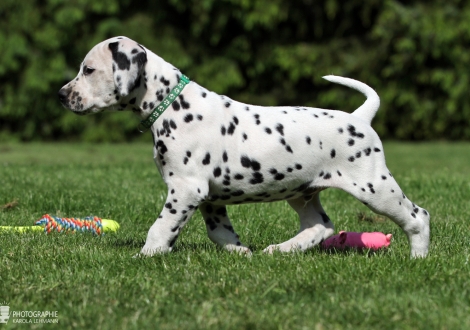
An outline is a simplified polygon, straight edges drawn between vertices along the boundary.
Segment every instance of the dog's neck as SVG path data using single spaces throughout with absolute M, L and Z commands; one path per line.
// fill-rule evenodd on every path
M 181 73 L 178 69 L 147 49 L 147 54 L 148 60 L 144 71 L 142 74 L 138 88 L 131 95 L 130 100 L 135 99 L 135 104 L 128 104 L 128 107 L 134 112 L 139 114 L 143 120 L 149 117 L 152 112 L 177 84 L 178 84 Z

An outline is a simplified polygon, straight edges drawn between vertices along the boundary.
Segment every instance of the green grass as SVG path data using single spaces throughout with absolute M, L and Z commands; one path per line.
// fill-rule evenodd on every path
M 299 227 L 296 216 L 286 203 L 257 204 L 228 207 L 229 214 L 241 238 L 254 252 L 251 258 L 225 252 L 215 247 L 207 237 L 202 217 L 197 213 L 185 228 L 172 253 L 148 258 L 131 258 L 143 245 L 148 229 L 158 215 L 166 196 L 166 190 L 153 162 L 151 144 L 110 145 L 52 144 L 0 145 L 0 209 L 0 225 L 30 225 L 44 213 L 80 217 L 92 214 L 117 220 L 122 226 L 118 233 L 99 237 L 89 235 L 0 234 L 0 305 L 8 301 L 11 311 L 58 310 L 59 325 L 20 325 L 10 322 L 0 328 L 170 329 L 470 329 L 470 182 L 470 144 L 429 143 L 425 144 L 385 143 L 388 166 L 408 197 L 431 213 L 432 228 L 430 254 L 425 260 L 410 260 L 406 237 L 395 224 L 375 215 L 355 199 L 341 191 L 331 189 L 322 193 L 323 205 L 338 230 L 361 231 L 380 231 L 393 234 L 394 238 L 389 250 L 371 254 L 354 251 L 333 254 L 314 249 L 306 253 L 264 255 L 261 250 L 270 244 L 282 242 L 293 236 Z

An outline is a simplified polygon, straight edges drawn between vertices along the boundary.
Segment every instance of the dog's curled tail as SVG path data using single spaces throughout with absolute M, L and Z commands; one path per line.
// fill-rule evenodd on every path
M 365 84 L 359 81 L 353 79 L 337 76 L 331 75 L 322 77 L 329 81 L 343 85 L 354 89 L 364 94 L 367 98 L 363 105 L 357 109 L 351 114 L 362 119 L 370 124 L 380 106 L 380 99 L 378 95 L 372 88 Z

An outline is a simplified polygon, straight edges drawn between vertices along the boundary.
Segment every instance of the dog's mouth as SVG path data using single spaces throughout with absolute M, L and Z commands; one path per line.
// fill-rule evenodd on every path
M 93 114 L 101 112 L 102 109 L 98 108 L 94 105 L 92 105 L 92 106 L 86 109 L 83 109 L 83 106 L 78 109 L 67 107 L 70 110 L 75 114 L 82 116 L 84 115 Z

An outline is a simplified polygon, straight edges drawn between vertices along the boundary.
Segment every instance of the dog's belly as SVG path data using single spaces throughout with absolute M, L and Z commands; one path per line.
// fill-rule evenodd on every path
M 222 205 L 239 204 L 259 202 L 271 202 L 298 198 L 303 196 L 306 200 L 310 199 L 313 194 L 322 190 L 326 187 L 317 187 L 312 180 L 304 180 L 287 180 L 280 184 L 272 181 L 260 184 L 255 187 L 251 187 L 245 184 L 234 184 L 229 187 L 215 184 L 211 184 L 207 200 L 212 203 L 218 205 Z

